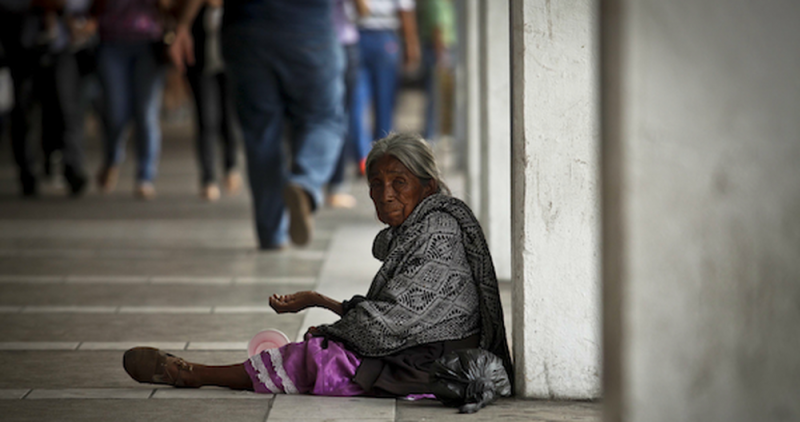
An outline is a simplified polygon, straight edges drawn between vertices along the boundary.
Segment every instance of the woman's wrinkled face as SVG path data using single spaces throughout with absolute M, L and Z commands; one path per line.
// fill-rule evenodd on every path
M 389 155 L 384 155 L 375 162 L 372 166 L 368 175 L 368 179 L 370 190 L 370 196 L 374 203 L 378 219 L 382 222 L 394 227 L 402 224 L 420 202 L 434 191 L 433 182 L 423 185 L 418 178 L 409 171 L 407 167 L 394 157 Z

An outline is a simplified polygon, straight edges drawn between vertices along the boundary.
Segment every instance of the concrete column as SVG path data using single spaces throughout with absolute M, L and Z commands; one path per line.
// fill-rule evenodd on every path
M 511 176 L 510 161 L 511 148 L 510 57 L 509 7 L 508 0 L 481 0 L 479 6 L 480 34 L 480 97 L 484 100 L 481 104 L 480 123 L 481 134 L 480 139 L 480 218 L 492 255 L 498 278 L 504 280 L 511 280 L 511 193 L 510 180 Z
M 468 36 L 466 25 L 466 4 L 462 1 L 456 1 L 452 4 L 454 5 L 457 32 L 456 41 L 457 54 L 455 64 L 454 117 L 452 158 L 455 169 L 462 172 L 466 171 L 466 150 L 465 152 L 467 133 L 467 90 L 466 75 L 467 69 L 465 57 L 467 56 L 466 50 L 466 40 Z
M 598 115 L 596 29 L 597 14 L 594 0 L 511 0 L 512 72 L 512 206 L 513 344 L 517 376 L 517 391 L 525 397 L 586 399 L 600 396 L 600 320 L 598 244 Z
M 607 421 L 677 421 L 728 422 L 800 420 L 800 108 L 800 3 L 792 0 L 747 1 L 743 0 L 603 0 L 603 223 L 605 399 Z
M 478 219 L 480 219 L 481 203 L 480 176 L 481 172 L 480 152 L 481 142 L 480 109 L 482 102 L 480 87 L 480 81 L 479 18 L 478 0 L 467 0 L 458 3 L 463 12 L 464 38 L 460 40 L 463 44 L 462 49 L 463 53 L 464 75 L 466 90 L 466 162 L 465 197 L 463 198 L 472 209 Z

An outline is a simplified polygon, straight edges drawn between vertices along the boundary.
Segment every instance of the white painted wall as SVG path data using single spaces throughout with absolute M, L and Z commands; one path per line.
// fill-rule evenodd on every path
M 480 109 L 482 101 L 480 86 L 479 14 L 478 5 L 478 0 L 468 0 L 457 5 L 462 8 L 464 20 L 463 22 L 465 38 L 459 41 L 463 43 L 462 50 L 464 54 L 463 60 L 466 91 L 466 172 L 465 186 L 466 194 L 464 199 L 478 219 L 481 220 L 481 192 L 480 187 L 481 173 L 480 154 L 481 142 Z
M 510 55 L 509 4 L 508 0 L 480 0 L 479 11 L 480 90 L 483 101 L 481 105 L 480 124 L 481 133 L 480 140 L 480 209 L 481 222 L 492 255 L 497 275 L 500 280 L 511 280 L 511 171 L 510 164 L 511 146 Z
M 512 197 L 513 331 L 518 393 L 526 397 L 549 398 L 595 398 L 600 396 L 600 331 L 598 247 L 598 111 L 595 1 L 590 0 L 511 0 L 512 31 Z
M 699 421 L 705 422 L 800 421 L 800 2 L 789 0 L 605 0 L 603 24 L 609 38 L 603 49 L 608 90 L 604 93 L 604 225 L 608 239 L 604 252 L 607 305 L 605 334 L 607 421 Z

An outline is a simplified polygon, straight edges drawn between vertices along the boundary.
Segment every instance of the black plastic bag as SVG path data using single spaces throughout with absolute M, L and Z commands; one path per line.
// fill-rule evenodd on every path
M 500 358 L 488 351 L 481 349 L 467 349 L 451 352 L 434 362 L 429 372 L 429 387 L 435 395 L 445 406 L 459 407 L 459 413 L 473 413 L 493 402 L 500 396 L 511 396 L 511 387 L 508 375 Z

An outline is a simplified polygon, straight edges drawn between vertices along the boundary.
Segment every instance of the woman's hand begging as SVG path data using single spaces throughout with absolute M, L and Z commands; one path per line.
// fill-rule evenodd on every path
M 275 294 L 270 297 L 269 302 L 270 306 L 278 313 L 294 313 L 310 307 L 318 306 L 318 293 L 311 291 L 302 291 L 296 293 L 285 295 L 281 295 Z

